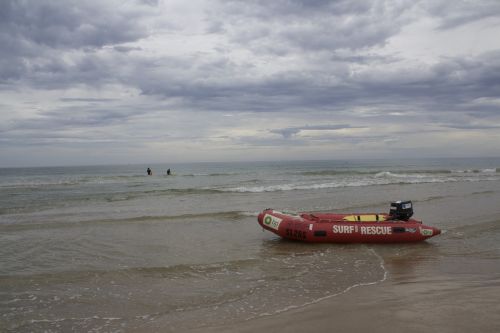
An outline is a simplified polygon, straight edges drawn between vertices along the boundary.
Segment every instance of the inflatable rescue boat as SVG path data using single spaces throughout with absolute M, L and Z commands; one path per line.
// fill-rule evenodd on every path
M 379 214 L 374 213 L 350 214 L 316 213 L 301 213 L 297 214 L 267 209 L 258 215 L 258 222 L 265 229 L 287 239 L 316 243 L 383 243 L 416 242 L 425 240 L 441 233 L 440 229 L 424 225 L 421 221 L 411 218 L 413 214 L 413 207 L 411 201 L 399 201 L 391 203 L 390 214 L 383 213 Z

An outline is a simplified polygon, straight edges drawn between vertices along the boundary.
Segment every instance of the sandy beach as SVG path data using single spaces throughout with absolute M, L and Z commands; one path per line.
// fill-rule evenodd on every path
M 498 332 L 499 324 L 500 303 L 492 299 L 492 295 L 499 295 L 500 281 L 472 282 L 465 284 L 443 280 L 413 280 L 398 273 L 376 286 L 360 286 L 338 296 L 304 308 L 292 310 L 285 313 L 240 323 L 235 325 L 199 329 L 194 332 L 359 332 L 364 331 L 381 332 Z

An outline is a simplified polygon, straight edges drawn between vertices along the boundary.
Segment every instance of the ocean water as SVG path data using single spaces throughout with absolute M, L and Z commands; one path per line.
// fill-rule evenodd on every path
M 408 279 L 417 279 L 431 276 L 469 285 L 500 282 L 500 159 L 484 159 L 454 159 L 217 163 L 0 169 L 0 331 L 24 332 L 39 331 L 66 332 L 70 331 L 117 332 L 158 330 L 181 331 L 208 326 L 231 324 L 264 316 L 271 316 L 345 293 L 358 286 L 377 284 L 389 279 L 394 270 L 408 270 Z M 401 199 L 414 201 L 415 217 L 444 231 L 442 235 L 418 244 L 372 245 L 306 244 L 283 240 L 259 227 L 255 217 L 262 210 L 269 207 L 288 211 L 387 212 L 391 201 Z M 146 167 L 153 168 L 153 176 L 146 176 Z M 168 168 L 172 169 L 173 175 L 165 176 Z

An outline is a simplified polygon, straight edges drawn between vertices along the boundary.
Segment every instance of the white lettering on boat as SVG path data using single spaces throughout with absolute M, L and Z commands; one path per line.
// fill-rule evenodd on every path
M 360 226 L 360 231 L 362 235 L 388 235 L 392 234 L 392 228 L 387 226 Z
M 353 225 L 334 225 L 333 228 L 333 233 L 348 233 L 350 234 L 354 232 L 355 228 Z

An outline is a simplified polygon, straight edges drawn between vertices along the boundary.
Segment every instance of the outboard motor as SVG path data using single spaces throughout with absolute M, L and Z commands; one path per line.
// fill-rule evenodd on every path
M 410 218 L 411 218 L 413 214 L 413 210 L 412 203 L 411 201 L 395 201 L 397 202 L 392 202 L 390 208 L 390 212 L 389 214 L 392 220 L 401 220 L 406 221 Z

